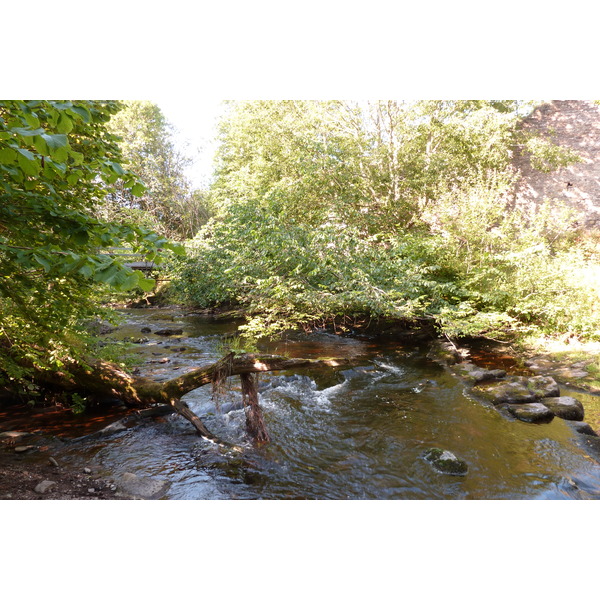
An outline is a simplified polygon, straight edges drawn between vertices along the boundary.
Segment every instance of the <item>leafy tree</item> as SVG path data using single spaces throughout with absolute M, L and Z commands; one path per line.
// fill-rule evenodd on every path
M 177 150 L 173 137 L 173 129 L 158 106 L 148 101 L 129 101 L 124 103 L 122 110 L 112 116 L 108 124 L 108 130 L 119 138 L 118 145 L 122 153 L 124 166 L 132 170 L 144 182 L 145 190 L 137 195 L 125 182 L 117 183 L 113 192 L 105 196 L 104 210 L 107 216 L 124 221 L 153 223 L 154 228 L 169 236 L 181 239 L 193 236 L 208 219 L 208 210 L 200 192 L 192 191 L 190 182 L 185 175 L 185 170 L 191 160 Z
M 582 307 L 584 297 L 562 276 L 558 278 L 568 299 L 549 321 L 548 307 L 533 311 L 530 300 L 539 288 L 529 276 L 532 256 L 550 281 L 550 273 L 566 271 L 551 259 L 565 233 L 548 219 L 511 211 L 506 195 L 511 185 L 511 156 L 516 145 L 540 146 L 526 139 L 518 125 L 524 106 L 516 101 L 328 102 L 258 102 L 233 103 L 222 125 L 212 197 L 219 208 L 218 216 L 197 235 L 189 260 L 181 267 L 178 288 L 188 298 L 202 305 L 241 302 L 254 314 L 246 329 L 260 336 L 305 323 L 360 314 L 408 319 L 428 318 L 453 335 L 497 330 L 503 327 L 550 323 L 561 328 L 574 313 L 568 307 Z M 557 147 L 543 146 L 544 164 L 564 164 L 575 159 Z M 584 325 L 589 332 L 595 322 L 593 318 Z
M 66 356 L 82 356 L 85 352 L 84 321 L 103 313 L 94 300 L 98 285 L 108 285 L 121 290 L 134 288 L 151 289 L 154 282 L 124 266 L 110 251 L 112 247 L 127 244 L 150 260 L 160 260 L 159 250 L 181 251 L 179 247 L 145 228 L 108 222 L 97 217 L 96 206 L 117 182 L 133 195 L 142 195 L 145 189 L 134 174 L 123 168 L 116 138 L 107 129 L 108 120 L 120 109 L 120 103 L 109 101 L 0 101 L 0 315 L 0 380 L 5 384 L 23 379 L 31 366 L 53 369 L 60 368 Z

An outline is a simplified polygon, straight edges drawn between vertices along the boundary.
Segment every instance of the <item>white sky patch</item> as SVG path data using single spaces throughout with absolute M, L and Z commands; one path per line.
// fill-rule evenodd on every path
M 200 100 L 191 99 L 186 97 L 175 98 L 151 99 L 149 100 L 158 105 L 166 118 L 174 126 L 175 141 L 177 148 L 184 154 L 194 161 L 186 173 L 195 188 L 206 188 L 212 174 L 214 153 L 216 149 L 216 136 L 219 117 L 223 110 L 222 101 L 214 99 Z

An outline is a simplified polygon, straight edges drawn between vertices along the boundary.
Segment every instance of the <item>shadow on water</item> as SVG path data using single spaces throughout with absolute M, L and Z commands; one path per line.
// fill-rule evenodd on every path
M 594 453 L 564 420 L 556 419 L 545 425 L 528 424 L 505 417 L 499 411 L 470 397 L 462 383 L 426 357 L 427 348 L 366 339 L 346 338 L 322 332 L 308 336 L 295 334 L 278 343 L 264 345 L 263 351 L 304 357 L 331 356 L 352 358 L 353 367 L 317 367 L 294 372 L 261 374 L 259 381 L 260 399 L 273 443 L 262 449 L 252 449 L 245 436 L 243 410 L 235 403 L 239 401 L 238 381 L 233 381 L 221 400 L 222 410 L 216 410 L 207 386 L 187 395 L 185 400 L 215 434 L 246 446 L 243 454 L 226 451 L 196 436 L 187 422 L 174 415 L 150 420 L 106 437 L 64 444 L 62 458 L 81 466 L 92 460 L 102 476 L 129 472 L 166 479 L 171 483 L 167 499 L 529 499 L 600 498 L 600 466 Z M 146 353 L 148 361 L 169 357 L 167 364 L 146 363 L 141 373 L 158 378 L 169 378 L 186 369 L 217 360 L 222 337 L 235 331 L 236 324 L 164 310 L 137 309 L 125 312 L 127 323 L 112 335 L 119 339 L 142 335 L 146 338 L 136 350 Z M 437 472 L 423 455 L 431 446 L 449 450 L 468 464 L 467 476 L 454 476 Z M 166 338 L 155 332 L 167 326 L 182 331 Z

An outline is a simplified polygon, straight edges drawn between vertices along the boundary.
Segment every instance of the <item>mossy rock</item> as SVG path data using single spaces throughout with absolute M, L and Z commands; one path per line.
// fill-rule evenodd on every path
M 468 470 L 468 466 L 466 462 L 456 457 L 452 452 L 438 448 L 431 448 L 426 451 L 424 456 L 427 461 L 431 463 L 434 468 L 442 473 L 453 475 L 463 476 L 467 474 Z

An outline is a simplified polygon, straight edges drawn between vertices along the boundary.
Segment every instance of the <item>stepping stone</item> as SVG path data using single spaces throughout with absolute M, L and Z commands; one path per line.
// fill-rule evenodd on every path
M 567 396 L 563 396 L 555 398 L 547 398 L 542 401 L 544 405 L 552 411 L 554 415 L 563 419 L 575 421 L 583 421 L 584 417 L 584 408 L 580 401 L 574 398 Z
M 542 403 L 526 403 L 522 404 L 512 404 L 508 406 L 508 411 L 519 420 L 531 423 L 549 423 L 554 417 L 554 413 Z

